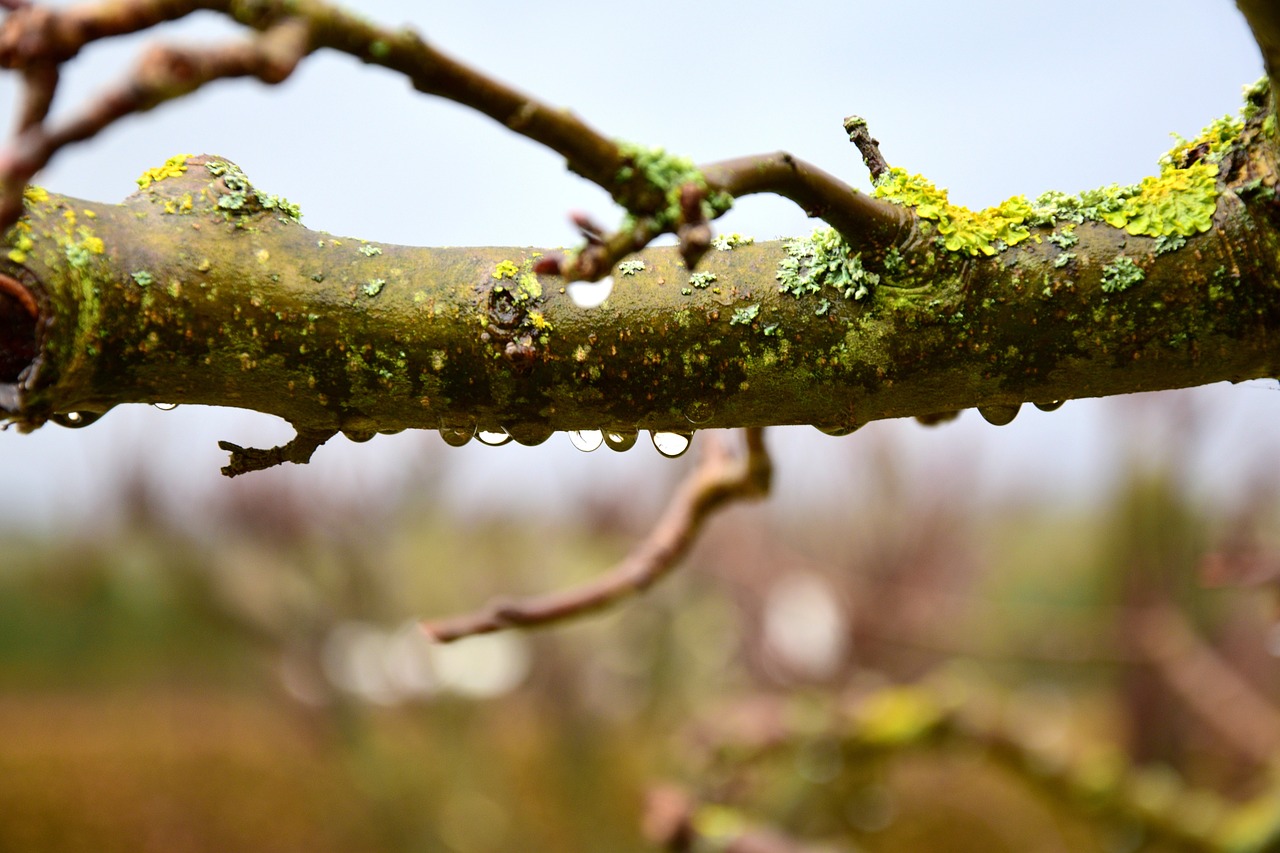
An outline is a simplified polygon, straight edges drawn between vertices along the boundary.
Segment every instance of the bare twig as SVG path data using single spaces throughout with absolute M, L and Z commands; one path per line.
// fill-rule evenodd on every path
M 55 129 L 48 129 L 43 122 L 58 74 L 45 60 L 31 67 L 38 73 L 26 75 L 27 95 L 20 124 L 23 128 L 7 151 L 0 152 L 0 185 L 5 190 L 0 200 L 0 231 L 16 220 L 22 209 L 21 189 L 64 146 L 90 138 L 125 116 L 151 109 L 166 101 L 181 97 L 214 80 L 251 75 L 271 85 L 286 79 L 304 55 L 310 52 L 309 24 L 300 18 L 285 18 L 251 41 L 204 49 L 157 45 L 147 50 L 130 78 L 92 101 L 82 112 Z
M 226 477 L 233 477 L 253 471 L 263 470 L 289 462 L 297 464 L 305 464 L 317 448 L 322 445 L 337 432 L 333 430 L 299 430 L 293 439 L 283 445 L 265 449 L 241 447 L 230 442 L 222 441 L 218 443 L 219 447 L 231 453 L 229 463 L 220 470 Z
M 574 279 L 597 279 L 606 275 L 617 261 L 664 233 L 677 233 L 687 266 L 692 269 L 711 241 L 708 219 L 725 212 L 733 196 L 769 191 L 795 201 L 811 215 L 823 217 L 852 243 L 877 247 L 896 245 L 906 234 L 912 218 L 900 207 L 866 198 L 830 175 L 784 153 L 714 163 L 702 170 L 705 182 L 672 187 L 634 165 L 634 150 L 615 142 L 567 111 L 546 105 L 437 51 L 409 28 L 387 29 L 319 0 L 262 0 L 251 5 L 224 0 L 126 0 L 52 9 L 18 0 L 2 0 L 12 12 L 0 26 L 0 66 L 24 72 L 24 99 L 16 136 L 0 157 L 0 231 L 12 224 L 21 211 L 19 192 L 63 146 L 90 138 L 120 118 L 182 96 L 217 78 L 254 75 L 268 84 L 284 79 L 303 56 L 324 46 L 401 73 L 419 90 L 467 106 L 564 156 L 570 169 L 605 189 L 631 214 L 624 228 L 558 261 L 543 260 L 542 271 Z M 264 33 L 262 38 L 245 46 L 204 49 L 152 48 L 133 75 L 114 90 L 96 99 L 79 116 L 55 131 L 43 127 L 58 79 L 58 66 L 95 40 L 142 30 L 161 22 L 177 19 L 199 9 L 218 11 Z
M 436 641 L 445 642 L 514 627 L 543 626 L 599 610 L 645 590 L 673 570 L 692 545 L 710 514 L 734 501 L 761 498 L 768 490 L 772 468 L 760 427 L 746 429 L 746 454 L 735 458 L 721 443 L 711 440 L 699 465 L 677 490 L 655 527 L 623 560 L 599 578 L 575 588 L 514 601 L 499 599 L 472 613 L 422 623 L 423 630 Z
M 821 169 L 784 152 L 721 161 L 703 168 L 708 184 L 738 197 L 760 193 L 776 194 L 794 202 L 810 216 L 822 218 L 838 231 L 850 244 L 884 249 L 907 242 L 914 224 L 914 216 L 908 208 L 868 196 Z

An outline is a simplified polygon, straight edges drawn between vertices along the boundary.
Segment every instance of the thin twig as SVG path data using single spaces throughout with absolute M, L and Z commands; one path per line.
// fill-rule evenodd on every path
M 9 149 L 0 153 L 0 185 L 5 189 L 0 201 L 0 232 L 14 222 L 22 209 L 21 190 L 63 147 L 92 137 L 121 118 L 153 108 L 167 101 L 180 98 L 215 80 L 251 75 L 271 85 L 286 79 L 311 48 L 308 22 L 297 18 L 285 18 L 250 41 L 203 49 L 157 45 L 145 52 L 132 75 L 120 85 L 94 99 L 83 111 L 53 130 L 46 127 L 43 121 L 28 124 L 14 139 Z M 22 120 L 48 108 L 38 102 L 42 94 L 38 90 L 27 97 L 37 103 L 23 112 Z M 47 75 L 38 75 L 36 79 L 47 83 Z M 36 85 L 28 78 L 28 90 Z
M 723 161 L 703 167 L 708 185 L 725 191 L 736 197 L 760 193 L 775 194 L 793 201 L 810 216 L 824 219 L 853 245 L 884 249 L 905 243 L 914 226 L 914 217 L 908 208 L 868 196 L 819 168 L 783 151 Z
M 623 560 L 597 579 L 572 589 L 516 600 L 497 600 L 472 613 L 422 623 L 423 630 L 438 642 L 450 642 L 464 637 L 516 627 L 543 626 L 599 610 L 644 591 L 673 570 L 689 550 L 710 514 L 735 501 L 761 498 L 768 492 L 772 469 L 760 427 L 746 429 L 746 454 L 734 457 L 720 442 L 711 440 L 697 469 L 680 485 L 655 527 Z
M 871 137 L 867 123 L 864 119 L 858 116 L 849 116 L 844 119 L 843 125 L 850 139 L 858 149 L 862 156 L 864 164 L 869 170 L 873 183 L 889 170 L 889 166 L 879 149 L 879 141 Z

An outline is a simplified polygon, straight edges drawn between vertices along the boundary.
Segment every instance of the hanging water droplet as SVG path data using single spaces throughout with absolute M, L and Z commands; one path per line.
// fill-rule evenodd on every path
M 701 401 L 695 401 L 686 408 L 684 415 L 689 422 L 697 425 L 705 423 L 710 420 L 714 413 L 714 406 L 708 403 Z
M 525 446 L 536 446 L 546 441 L 554 432 L 550 427 L 543 424 L 530 423 L 509 426 L 508 431 L 512 438 L 518 443 Z
M 960 414 L 960 410 L 950 410 L 926 415 L 919 415 L 915 418 L 917 422 L 925 426 L 931 427 L 956 419 Z
M 568 433 L 570 440 L 574 447 L 583 452 L 590 452 L 599 448 L 604 440 L 604 433 L 599 430 L 575 430 Z
M 501 446 L 511 441 L 512 437 L 506 430 L 501 428 L 497 431 L 479 430 L 476 434 L 477 439 L 484 444 L 491 446 Z
M 353 429 L 349 430 L 343 430 L 343 435 L 349 440 L 355 443 L 362 443 L 370 441 L 377 433 L 371 430 L 358 430 Z
M 864 424 L 858 424 L 846 424 L 814 425 L 819 431 L 829 436 L 840 437 L 851 434 L 861 428 Z
M 476 431 L 474 426 L 468 427 L 444 427 L 442 426 L 439 431 L 440 436 L 445 443 L 454 447 L 460 447 L 466 445 L 473 437 Z
M 172 411 L 178 407 L 178 403 L 153 403 L 152 406 L 162 411 Z
M 90 412 L 86 411 L 74 411 L 76 412 L 56 413 L 50 416 L 51 420 L 60 425 L 69 428 L 80 428 L 85 427 L 95 422 L 101 417 L 103 413 Z
M 622 452 L 630 449 L 636 443 L 638 434 L 637 430 L 606 430 L 604 433 L 604 442 L 611 450 Z
M 690 448 L 693 432 L 664 432 L 651 432 L 651 436 L 654 446 L 661 455 L 670 458 L 675 458 L 684 454 Z
M 998 426 L 1006 425 L 1014 420 L 1020 409 L 1020 404 L 1012 405 L 993 405 L 977 407 L 979 413 L 988 423 Z
M 597 282 L 590 282 L 576 281 L 567 285 L 567 293 L 576 306 L 583 308 L 597 307 L 607 299 L 611 292 L 614 283 L 612 276 L 607 276 Z
M 1061 407 L 1065 401 L 1060 400 L 1043 403 L 1035 403 L 1036 408 L 1042 411 L 1049 412 L 1055 411 Z

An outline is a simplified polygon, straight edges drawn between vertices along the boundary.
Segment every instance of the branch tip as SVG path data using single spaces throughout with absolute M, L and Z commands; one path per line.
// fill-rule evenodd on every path
M 851 142 L 855 144 L 862 156 L 863 160 L 871 175 L 873 182 L 877 180 L 890 169 L 879 149 L 879 142 L 870 135 L 867 123 L 861 116 L 852 115 L 845 118 L 843 124 Z

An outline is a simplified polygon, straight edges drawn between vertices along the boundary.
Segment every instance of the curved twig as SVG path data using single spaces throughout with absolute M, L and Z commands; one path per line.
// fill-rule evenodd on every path
M 672 571 L 694 543 L 709 515 L 735 501 L 762 498 L 768 491 L 772 469 L 760 427 L 746 429 L 746 455 L 735 458 L 718 441 L 710 443 L 701 462 L 677 490 L 653 530 L 624 559 L 600 577 L 579 587 L 518 600 L 497 600 L 470 614 L 423 622 L 421 628 L 436 641 L 449 642 L 469 636 L 518 627 L 543 626 L 599 610 L 644 591 Z
M 908 208 L 868 196 L 819 168 L 784 151 L 723 161 L 704 167 L 708 185 L 725 191 L 736 197 L 760 193 L 776 194 L 794 202 L 810 216 L 824 219 L 852 244 L 886 249 L 906 242 L 914 226 L 914 217 Z

